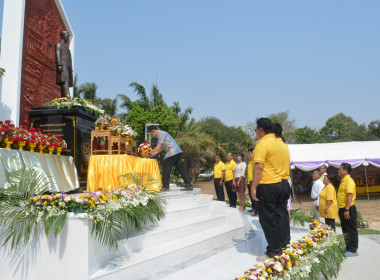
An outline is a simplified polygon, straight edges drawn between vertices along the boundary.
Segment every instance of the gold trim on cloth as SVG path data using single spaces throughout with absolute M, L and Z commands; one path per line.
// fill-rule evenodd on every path
M 1 149 L 0 147 L 0 188 L 4 186 L 6 179 L 6 174 L 13 171 L 21 169 L 25 167 L 31 169 L 39 170 L 49 182 L 48 187 L 49 191 L 54 192 L 65 192 L 79 188 L 79 184 L 77 172 L 74 163 L 73 158 L 70 156 L 44 154 L 33 152 L 15 150 Z
M 122 155 L 92 155 L 89 162 L 87 184 L 87 190 L 94 191 L 115 188 L 126 182 L 120 182 L 120 175 L 124 175 L 128 173 L 149 173 L 156 182 L 148 185 L 147 190 L 150 191 L 160 191 L 161 187 L 162 187 L 161 176 L 158 163 L 156 160 L 137 157 L 124 154 Z M 132 184 L 132 182 L 128 182 L 126 183 Z

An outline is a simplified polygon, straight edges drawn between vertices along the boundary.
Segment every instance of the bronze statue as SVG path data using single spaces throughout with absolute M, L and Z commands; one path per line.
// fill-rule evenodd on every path
M 62 31 L 60 34 L 61 40 L 57 42 L 55 46 L 56 60 L 56 84 L 61 87 L 61 97 L 70 97 L 70 93 L 69 91 L 70 87 L 73 87 L 73 78 L 72 61 L 70 49 L 67 45 L 70 39 L 70 35 L 68 31 Z

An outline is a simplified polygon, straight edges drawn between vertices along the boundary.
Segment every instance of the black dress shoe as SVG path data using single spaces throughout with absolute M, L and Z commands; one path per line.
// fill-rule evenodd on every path
M 161 190 L 161 192 L 169 191 L 171 189 L 164 187 L 162 187 Z
M 193 187 L 185 187 L 183 188 L 179 189 L 182 191 L 193 191 Z

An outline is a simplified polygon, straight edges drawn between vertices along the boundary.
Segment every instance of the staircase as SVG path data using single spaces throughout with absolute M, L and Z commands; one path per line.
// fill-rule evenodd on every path
M 97 271 L 91 271 L 90 279 L 112 280 L 117 279 L 160 279 L 187 267 L 203 261 L 218 252 L 222 252 L 234 246 L 237 242 L 245 239 L 246 225 L 244 218 L 237 209 L 226 207 L 225 203 L 212 200 L 211 195 L 200 194 L 200 189 L 195 189 L 191 192 L 184 192 L 175 189 L 164 193 L 160 196 L 167 201 L 166 216 L 158 225 L 147 225 L 142 232 L 133 232 L 127 240 L 119 241 L 119 252 L 109 261 L 101 265 Z

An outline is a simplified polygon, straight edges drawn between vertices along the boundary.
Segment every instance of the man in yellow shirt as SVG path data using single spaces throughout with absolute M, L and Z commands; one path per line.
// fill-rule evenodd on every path
M 218 201 L 225 201 L 225 197 L 224 192 L 223 185 L 225 174 L 225 166 L 223 162 L 221 160 L 221 156 L 219 155 L 215 155 L 214 174 L 214 185 L 217 198 Z
M 291 189 L 289 182 L 290 168 L 290 155 L 288 147 L 282 134 L 283 129 L 281 123 L 273 123 L 273 131 L 277 140 L 280 144 L 281 152 L 279 155 L 281 158 L 281 165 L 280 174 L 282 182 L 282 187 L 283 187 L 281 199 L 281 227 L 280 225 L 281 233 L 281 240 L 283 250 L 290 242 L 290 221 L 288 209 L 288 200 L 290 199 Z
M 253 164 L 254 166 L 253 159 L 253 148 L 250 148 L 248 151 L 248 156 L 249 160 L 247 170 L 247 183 L 249 196 L 251 201 L 252 208 L 253 209 L 249 211 L 252 212 L 252 216 L 257 216 L 257 201 L 256 201 L 252 198 L 251 191 L 252 182 L 253 176 Z
M 321 175 L 320 179 L 323 183 L 324 179 L 324 178 L 327 174 L 327 167 L 324 163 L 320 168 Z
M 258 201 L 258 210 L 259 220 L 266 238 L 268 245 L 264 255 L 257 258 L 257 261 L 262 262 L 281 252 L 282 248 L 281 218 L 282 214 L 281 205 L 281 200 L 283 193 L 283 189 L 281 176 L 282 164 L 282 151 L 280 142 L 274 137 L 272 123 L 268 118 L 261 118 L 256 120 L 256 134 L 259 140 L 255 148 L 254 157 L 254 167 L 251 193 L 254 200 Z
M 346 247 L 346 257 L 357 256 L 358 242 L 357 219 L 357 213 L 355 204 L 356 194 L 356 185 L 354 181 L 350 176 L 351 170 L 351 165 L 347 163 L 342 163 L 338 172 L 338 174 L 341 178 L 341 182 L 338 190 L 337 199 L 338 206 L 339 210 L 338 212 L 341 223 L 342 230 L 344 234 L 347 234 Z
M 225 164 L 225 186 L 228 198 L 230 203 L 230 207 L 236 208 L 237 199 L 237 195 L 236 192 L 232 191 L 232 185 L 234 178 L 234 172 L 236 164 L 236 163 L 233 159 L 232 153 L 227 153 L 227 161 Z

